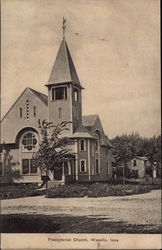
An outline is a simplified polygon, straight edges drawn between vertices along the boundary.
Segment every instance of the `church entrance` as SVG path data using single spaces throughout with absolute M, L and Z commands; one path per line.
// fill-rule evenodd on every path
M 53 174 L 53 180 L 57 182 L 60 182 L 65 183 L 65 182 L 69 183 L 74 181 L 74 172 L 75 174 L 74 165 L 74 161 L 72 160 L 68 160 L 70 161 L 65 161 L 62 163 L 60 163 L 57 167 L 56 165 L 53 171 L 52 170 Z
M 54 172 L 54 180 L 58 180 L 56 181 L 62 180 L 62 171 L 63 173 L 62 168 L 62 164 L 60 164 L 60 166 L 55 167 Z

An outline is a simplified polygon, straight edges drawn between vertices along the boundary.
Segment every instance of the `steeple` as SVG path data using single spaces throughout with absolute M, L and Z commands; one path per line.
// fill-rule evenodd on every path
M 63 31 L 63 39 L 60 47 L 51 73 L 47 84 L 46 86 L 53 85 L 70 82 L 79 87 L 82 88 L 74 65 L 73 62 L 71 55 L 66 42 L 65 37 L 66 19 L 64 17 L 63 19 L 63 23 L 62 27 Z
M 53 68 L 47 84 L 46 85 L 48 88 L 48 103 L 49 121 L 55 124 L 62 121 L 70 121 L 68 135 L 72 135 L 76 131 L 78 126 L 82 123 L 82 89 L 83 89 L 81 85 L 73 63 L 72 58 L 65 39 L 65 35 L 66 21 L 64 17 L 62 26 L 63 32 L 63 37 Z

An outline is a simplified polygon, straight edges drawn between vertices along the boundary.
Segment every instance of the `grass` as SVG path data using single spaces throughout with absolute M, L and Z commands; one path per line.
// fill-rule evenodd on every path
M 15 198 L 28 197 L 41 195 L 45 194 L 45 190 L 37 190 L 39 189 L 38 184 L 13 184 L 11 185 L 1 185 L 0 188 L 0 198 L 1 200 L 6 199 L 11 199 Z
M 114 222 L 110 219 L 89 217 L 81 216 L 73 217 L 75 216 L 55 215 L 43 215 L 15 214 L 10 215 L 1 215 L 1 219 L 0 232 L 3 233 L 133 233 L 161 233 L 161 229 L 160 226 L 151 224 L 145 225 L 139 225 L 129 224 L 123 221 Z
M 77 183 L 73 184 L 62 186 L 57 187 L 46 190 L 39 190 L 38 184 L 22 184 L 4 185 L 0 187 L 0 198 L 1 200 L 5 199 L 9 199 L 27 197 L 43 195 L 46 195 L 47 198 L 62 198 L 67 197 L 65 198 L 78 197 L 96 197 L 119 196 L 123 196 L 127 195 L 140 194 L 148 192 L 154 189 L 160 189 L 161 183 L 151 184 L 150 185 L 146 184 L 128 184 L 124 185 L 120 184 L 104 183 L 92 183 L 76 184 Z
M 55 198 L 59 197 L 63 198 L 80 197 L 97 197 L 118 196 L 123 196 L 127 195 L 140 194 L 148 192 L 154 189 L 160 189 L 160 185 L 139 185 L 141 184 L 135 185 L 130 184 L 124 185 L 120 184 L 116 185 L 114 185 L 106 183 L 95 183 L 91 184 L 76 184 L 57 187 L 47 190 L 46 195 L 47 198 Z

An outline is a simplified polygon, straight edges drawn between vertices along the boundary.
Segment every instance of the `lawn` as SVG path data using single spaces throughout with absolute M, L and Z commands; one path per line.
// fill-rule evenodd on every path
M 45 190 L 39 190 L 38 184 L 11 184 L 9 185 L 1 185 L 0 188 L 0 198 L 1 200 L 5 199 L 9 199 L 25 197 L 36 196 L 45 194 Z
M 65 198 L 78 197 L 97 197 L 118 196 L 122 196 L 129 195 L 146 193 L 152 190 L 156 189 L 160 189 L 161 185 L 162 184 L 157 182 L 156 184 L 149 184 L 151 185 L 145 184 L 129 184 L 123 185 L 123 184 L 101 183 L 97 183 L 73 184 L 61 186 L 53 188 L 47 190 L 39 188 L 38 184 L 20 184 L 6 185 L 0 186 L 0 198 L 1 200 L 5 199 L 9 199 L 25 197 L 29 197 L 42 195 L 46 195 L 47 198 L 58 198 L 58 197 L 62 198 L 67 197 Z
M 135 185 L 131 184 L 125 184 L 127 185 L 119 184 L 115 185 L 106 183 L 95 183 L 91 184 L 82 184 L 68 185 L 52 188 L 48 190 L 47 189 L 46 196 L 48 198 L 61 198 L 82 197 L 97 197 L 118 196 L 122 196 L 129 195 L 146 193 L 151 191 L 152 190 L 156 189 L 160 189 L 160 184 L 158 185 L 145 185 L 139 184 Z
M 43 196 L 25 197 L 18 199 L 9 199 L 1 201 L 1 231 L 4 233 L 69 233 L 161 233 L 161 190 L 154 190 L 143 194 L 124 196 L 116 196 L 88 198 L 86 197 L 80 198 L 47 198 Z

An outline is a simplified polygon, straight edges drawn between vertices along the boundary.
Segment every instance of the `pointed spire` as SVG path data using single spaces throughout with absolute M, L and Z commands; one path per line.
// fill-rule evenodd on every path
M 66 20 L 63 16 L 63 22 L 62 26 L 63 32 L 63 39 L 60 46 L 52 71 L 48 82 L 46 86 L 63 83 L 72 82 L 72 83 L 80 86 L 80 88 L 82 88 L 76 71 L 73 62 L 71 55 L 66 42 L 65 39 Z

